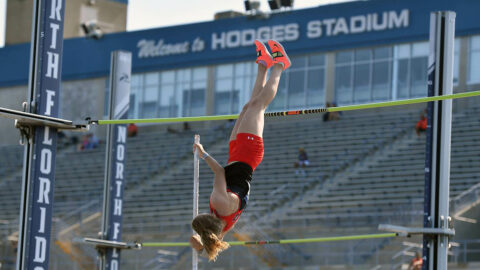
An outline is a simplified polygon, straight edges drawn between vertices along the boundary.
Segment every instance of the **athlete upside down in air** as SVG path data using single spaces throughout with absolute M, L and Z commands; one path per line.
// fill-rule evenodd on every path
M 272 53 L 269 53 L 265 45 L 256 39 L 255 43 L 257 54 L 258 72 L 250 99 L 244 106 L 233 129 L 230 137 L 228 166 L 223 167 L 203 149 L 202 144 L 193 144 L 193 152 L 198 148 L 200 158 L 204 159 L 215 175 L 214 180 L 213 190 L 210 196 L 210 214 L 199 214 L 192 220 L 192 227 L 198 234 L 193 235 L 190 239 L 191 246 L 212 260 L 216 259 L 218 253 L 228 248 L 228 244 L 223 241 L 223 237 L 234 225 L 238 220 L 248 201 L 252 173 L 262 160 L 264 152 L 264 147 L 262 138 L 264 126 L 264 114 L 267 107 L 276 95 L 282 71 L 288 68 L 291 63 L 282 45 L 276 41 L 269 39 L 268 44 Z M 267 70 L 272 67 L 272 71 L 267 82 Z

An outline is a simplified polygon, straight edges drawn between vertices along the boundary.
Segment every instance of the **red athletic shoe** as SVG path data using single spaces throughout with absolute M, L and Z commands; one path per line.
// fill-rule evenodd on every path
M 257 53 L 257 58 L 256 63 L 260 63 L 266 66 L 268 68 L 267 69 L 274 65 L 273 59 L 271 55 L 264 44 L 260 41 L 259 40 L 255 40 L 256 49 Z
M 283 69 L 285 70 L 290 67 L 291 63 L 291 62 L 283 46 L 278 42 L 274 40 L 270 40 L 269 39 L 268 44 L 272 53 L 273 58 L 273 62 L 274 64 L 279 63 L 283 65 Z

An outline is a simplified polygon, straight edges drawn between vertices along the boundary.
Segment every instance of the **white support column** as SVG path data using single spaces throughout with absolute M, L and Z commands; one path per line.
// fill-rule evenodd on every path
M 193 218 L 194 218 L 198 215 L 198 211 L 199 189 L 199 159 L 198 150 L 197 148 L 194 154 L 194 176 L 193 181 L 194 179 L 193 190 Z M 192 270 L 197 270 L 198 268 L 198 255 L 196 250 L 192 248 Z M 200 143 L 200 135 L 195 135 L 194 140 L 195 143 Z
M 429 105 L 429 133 L 431 137 L 427 141 L 427 145 L 431 145 L 427 149 L 427 172 L 430 181 L 426 187 L 426 200 L 425 227 L 440 229 L 449 229 L 449 223 L 450 152 L 451 148 L 452 100 L 443 100 Z M 429 68 L 429 95 L 435 96 L 442 95 L 448 95 L 453 93 L 453 66 L 455 19 L 455 12 L 448 11 L 432 12 L 430 22 L 430 45 Z M 449 238 L 443 234 L 424 238 L 424 252 L 425 260 L 423 269 L 436 270 L 447 270 Z
M 442 108 L 439 113 L 441 114 L 441 136 L 440 141 L 441 145 L 439 160 L 439 178 L 438 199 L 438 213 L 437 220 L 439 228 L 449 228 L 449 210 L 450 168 L 451 144 L 452 107 L 452 100 L 446 100 L 438 103 Z M 453 65 L 454 49 L 455 27 L 455 12 L 442 12 L 444 28 L 443 37 L 443 56 L 442 81 L 438 82 L 441 84 L 441 92 L 437 93 L 440 95 L 446 95 L 453 94 Z M 449 242 L 448 236 L 443 235 L 437 236 L 437 263 L 438 269 L 447 269 Z

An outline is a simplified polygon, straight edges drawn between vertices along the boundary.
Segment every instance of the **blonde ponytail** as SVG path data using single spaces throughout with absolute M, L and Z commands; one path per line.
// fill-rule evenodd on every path
M 192 226 L 194 230 L 198 233 L 201 239 L 204 248 L 208 255 L 209 261 L 215 261 L 219 253 L 229 248 L 228 243 L 219 239 L 219 235 L 220 235 L 224 226 L 221 220 L 209 214 L 199 214 L 192 222 Z

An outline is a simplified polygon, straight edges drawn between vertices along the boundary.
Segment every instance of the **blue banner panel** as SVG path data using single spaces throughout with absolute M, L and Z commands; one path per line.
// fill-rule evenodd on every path
M 48 269 L 49 259 L 50 238 L 52 222 L 53 200 L 55 177 L 55 164 L 57 137 L 57 130 L 47 127 L 39 127 L 35 129 L 34 145 L 33 174 L 29 181 L 32 188 L 28 216 L 28 249 L 26 255 L 26 263 L 27 269 L 42 270 Z M 35 83 L 37 91 L 35 99 L 37 105 L 35 113 L 47 116 L 58 117 L 62 62 L 63 36 L 64 0 L 40 0 L 40 6 L 41 10 L 40 25 L 42 36 L 38 45 L 38 62 L 36 70 L 36 79 Z
M 424 203 L 424 220 L 423 222 L 424 228 L 429 228 L 432 226 L 431 213 L 431 201 L 432 179 L 432 157 L 433 147 L 432 143 L 433 137 L 433 129 L 432 124 L 433 120 L 434 102 L 428 102 L 427 107 L 427 126 L 426 135 L 425 166 L 425 170 Z M 428 78 L 428 97 L 434 96 L 435 68 L 435 63 L 429 63 Z M 426 270 L 429 269 L 430 258 L 429 257 L 429 236 L 423 236 L 423 255 L 424 259 L 422 269 Z
M 121 241 L 122 221 L 122 212 L 123 198 L 125 179 L 125 165 L 126 149 L 127 125 L 113 125 L 114 132 L 111 155 L 112 155 L 110 190 L 109 211 L 109 215 L 108 217 L 109 221 L 107 235 L 107 240 L 117 241 Z M 120 249 L 109 248 L 106 253 L 106 269 L 117 270 L 119 269 L 120 261 Z M 125 119 L 128 114 L 128 110 L 125 116 L 118 119 Z
M 108 221 L 107 234 L 107 240 L 117 241 L 121 241 L 123 196 L 125 183 L 125 170 L 127 125 L 115 125 L 110 127 L 110 139 L 110 144 L 111 148 L 107 157 L 110 169 L 109 178 L 109 191 L 108 212 L 107 217 Z M 130 52 L 117 51 L 112 54 L 112 69 L 110 101 L 111 103 L 109 115 L 111 119 L 127 119 L 129 106 L 130 92 L 131 65 L 132 61 Z M 118 270 L 120 263 L 120 249 L 108 248 L 106 254 L 105 269 Z
M 424 220 L 423 222 L 424 228 L 432 228 L 431 207 L 432 185 L 433 154 L 434 148 L 433 142 L 434 124 L 434 102 L 427 102 L 427 128 L 426 133 L 425 166 L 424 193 Z M 436 80 L 437 62 L 436 64 L 436 41 L 437 37 L 436 28 L 435 17 L 431 15 L 430 22 L 430 36 L 429 47 L 428 70 L 427 84 L 428 90 L 428 96 L 430 97 L 435 95 Z M 429 242 L 431 236 L 425 235 L 423 237 L 423 259 L 422 269 L 425 270 L 429 269 L 430 262 L 432 258 L 430 258 L 430 247 Z

